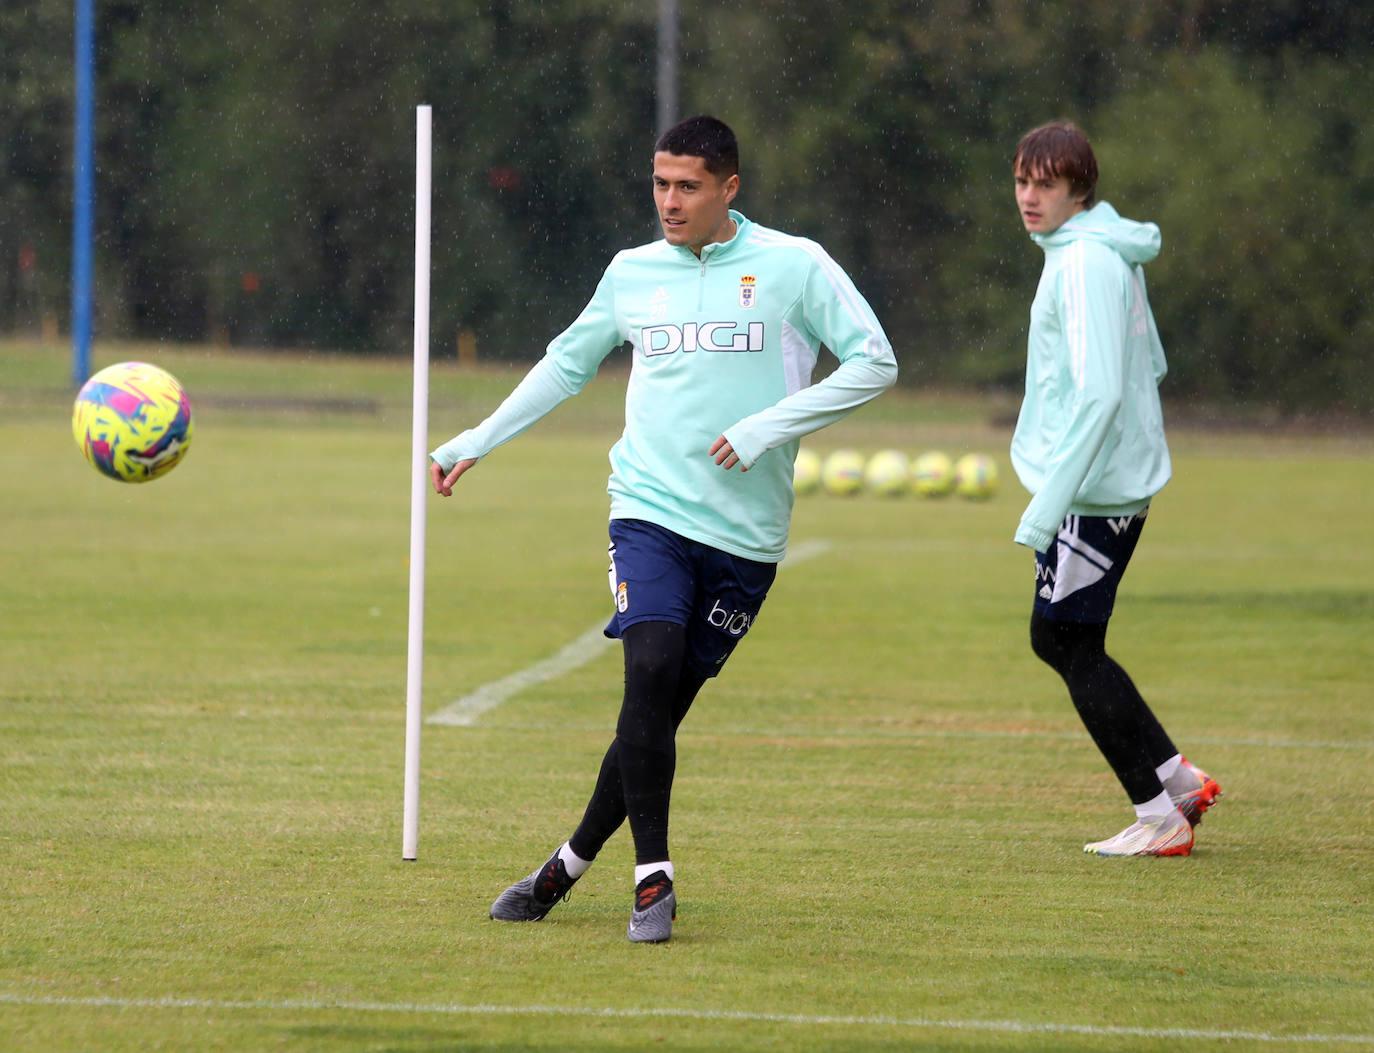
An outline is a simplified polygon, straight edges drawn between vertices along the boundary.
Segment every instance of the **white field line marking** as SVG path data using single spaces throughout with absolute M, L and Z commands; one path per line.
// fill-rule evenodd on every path
M 427 718 L 426 723 L 453 726 L 473 726 L 480 716 L 529 687 L 556 679 L 590 662 L 617 643 L 603 635 L 606 619 L 602 619 L 553 655 L 503 678 L 480 686 Z M 793 547 L 780 566 L 788 567 L 809 560 L 830 550 L 831 542 L 817 539 L 803 542 Z
M 480 716 L 527 688 L 557 678 L 590 662 L 617 642 L 603 636 L 604 618 L 551 656 L 501 679 L 484 684 L 426 719 L 426 723 L 453 726 L 473 726 Z
M 184 1009 L 238 1011 L 395 1013 L 461 1016 L 564 1016 L 590 1018 L 631 1019 L 669 1018 L 715 1022 L 772 1023 L 819 1027 L 874 1027 L 1025 1034 L 1069 1034 L 1099 1037 L 1232 1041 L 1267 1043 L 1374 1045 L 1374 1035 L 1326 1033 L 1282 1034 L 1261 1031 L 1188 1028 L 1157 1028 L 1057 1023 L 1034 1023 L 1009 1020 L 945 1020 L 917 1017 L 796 1014 L 664 1007 L 656 1008 L 565 1007 L 542 1005 L 439 1004 L 334 1000 L 225 1000 L 171 997 L 154 998 L 74 997 L 0 992 L 0 1005 L 134 1009 Z
M 822 539 L 811 539 L 800 543 L 790 548 L 786 556 L 780 565 L 780 568 L 793 566 L 827 553 L 833 547 L 830 541 Z

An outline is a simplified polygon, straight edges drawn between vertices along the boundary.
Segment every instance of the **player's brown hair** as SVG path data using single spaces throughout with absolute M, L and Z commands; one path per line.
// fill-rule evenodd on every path
M 1085 207 L 1091 208 L 1095 202 L 1095 189 L 1098 177 L 1097 161 L 1085 133 L 1071 121 L 1059 120 L 1039 126 L 1026 133 L 1019 142 L 1013 160 L 1013 173 L 1017 175 L 1065 177 L 1069 180 L 1072 194 L 1076 197 L 1082 194 Z

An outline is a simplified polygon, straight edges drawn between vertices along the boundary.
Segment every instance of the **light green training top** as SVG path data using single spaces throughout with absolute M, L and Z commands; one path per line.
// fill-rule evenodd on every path
M 1045 553 L 1067 515 L 1120 516 L 1138 513 L 1167 482 L 1172 474 L 1157 386 L 1167 370 L 1164 353 L 1148 301 L 1142 265 L 1159 255 L 1160 235 L 1157 225 L 1123 219 L 1104 201 L 1075 215 L 1049 235 L 1030 235 L 1045 250 L 1045 264 L 1031 311 L 1025 395 L 1011 446 L 1012 463 L 1022 483 L 1033 496 L 1015 533 L 1015 541 Z
M 610 518 L 647 520 L 704 544 L 756 561 L 777 562 L 784 558 L 793 499 L 793 464 L 801 437 L 836 421 L 891 386 L 898 372 L 892 349 L 873 311 L 841 268 L 815 242 L 764 228 L 731 211 L 737 230 L 729 241 L 705 246 L 699 258 L 688 249 L 660 241 L 618 253 L 604 273 L 594 295 L 577 320 L 549 344 L 545 355 L 490 417 L 436 449 L 431 456 L 446 472 L 461 459 L 479 458 L 518 435 L 588 383 L 610 352 L 628 342 L 633 356 L 623 434 L 610 451 Z M 723 433 L 748 471 L 721 469 L 707 451 Z M 812 372 L 823 344 L 841 363 L 828 377 L 812 386 Z

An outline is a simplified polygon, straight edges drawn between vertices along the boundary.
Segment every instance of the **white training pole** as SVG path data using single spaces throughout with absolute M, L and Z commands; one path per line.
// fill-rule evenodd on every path
M 406 710 L 403 860 L 412 862 L 417 858 L 419 802 L 420 746 L 422 719 L 422 685 L 426 518 L 428 489 L 427 422 L 429 355 L 430 245 L 431 209 L 431 106 L 421 105 L 416 110 L 416 196 L 412 464 L 407 693 Z

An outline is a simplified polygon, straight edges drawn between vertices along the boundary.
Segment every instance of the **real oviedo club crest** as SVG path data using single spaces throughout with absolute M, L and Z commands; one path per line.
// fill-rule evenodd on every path
M 756 298 L 756 278 L 752 275 L 744 275 L 740 277 L 739 296 L 739 304 L 741 308 L 751 308 L 755 306 Z

